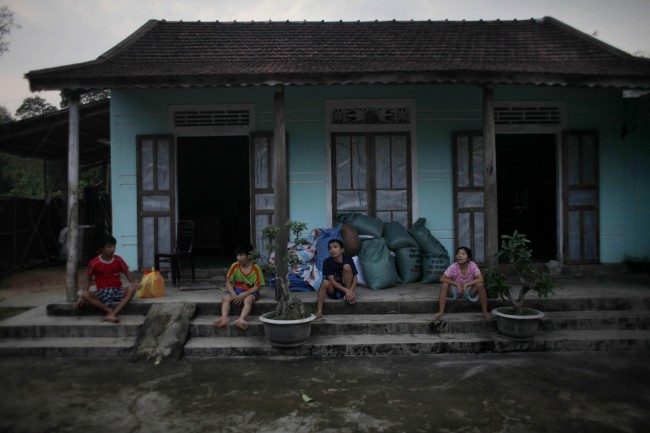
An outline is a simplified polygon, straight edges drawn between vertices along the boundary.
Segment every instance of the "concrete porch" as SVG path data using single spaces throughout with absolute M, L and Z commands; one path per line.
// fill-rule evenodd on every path
M 274 308 L 274 293 L 272 288 L 264 287 L 249 319 L 250 327 L 245 333 L 231 324 L 219 330 L 211 324 L 220 313 L 223 279 L 217 273 L 194 284 L 184 279 L 175 287 L 168 282 L 165 297 L 153 299 L 135 299 L 121 315 L 122 321 L 117 325 L 99 322 L 99 312 L 87 307 L 76 313 L 65 299 L 63 287 L 59 299 L 50 299 L 19 315 L 0 322 L 0 355 L 9 356 L 77 357 L 129 356 L 152 306 L 158 304 L 190 304 L 195 307 L 181 352 L 184 357 L 297 356 L 334 356 L 547 351 L 605 351 L 650 350 L 650 277 L 646 274 L 617 274 L 590 276 L 558 276 L 557 281 L 563 287 L 547 299 L 541 299 L 532 294 L 527 295 L 527 305 L 547 313 L 537 337 L 529 342 L 511 341 L 497 333 L 494 321 L 483 321 L 479 306 L 463 301 L 450 302 L 442 322 L 432 322 L 431 313 L 437 308 L 438 284 L 409 284 L 376 291 L 361 286 L 358 290 L 358 302 L 351 307 L 340 301 L 326 300 L 324 319 L 313 322 L 311 337 L 303 347 L 292 349 L 280 349 L 270 346 L 264 337 L 259 315 Z M 316 292 L 293 292 L 306 303 L 315 308 Z M 499 299 L 490 299 L 490 308 L 505 304 Z

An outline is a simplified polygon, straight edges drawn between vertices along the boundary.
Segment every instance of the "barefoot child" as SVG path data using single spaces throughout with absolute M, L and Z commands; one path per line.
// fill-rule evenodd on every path
M 323 263 L 323 280 L 318 292 L 318 303 L 316 317 L 321 319 L 324 304 L 325 294 L 334 299 L 344 298 L 344 301 L 348 304 L 353 304 L 357 301 L 354 291 L 357 285 L 357 269 L 352 259 L 344 253 L 343 244 L 339 239 L 331 239 L 328 244 L 328 248 L 330 255 Z
M 439 296 L 439 311 L 432 316 L 436 319 L 443 316 L 447 299 L 452 300 L 463 297 L 470 301 L 475 303 L 479 300 L 484 318 L 488 320 L 492 319 L 492 314 L 487 311 L 487 297 L 483 282 L 483 278 L 478 267 L 475 262 L 471 261 L 472 253 L 470 249 L 466 247 L 460 247 L 455 251 L 456 262 L 450 265 L 444 273 L 440 280 L 442 283 Z
M 254 263 L 250 254 L 253 249 L 252 245 L 244 243 L 239 245 L 235 251 L 237 261 L 233 263 L 228 272 L 226 282 L 226 289 L 229 292 L 222 297 L 222 317 L 216 320 L 213 324 L 218 328 L 226 326 L 230 321 L 229 315 L 230 311 L 230 302 L 243 307 L 240 316 L 234 323 L 240 330 L 246 330 L 249 326 L 247 321 L 245 320 L 251 311 L 253 302 L 257 301 L 260 297 L 259 291 L 265 283 L 262 272 L 258 265 Z
M 132 298 L 136 290 L 137 285 L 124 260 L 119 256 L 115 255 L 116 239 L 109 235 L 101 239 L 100 255 L 90 260 L 87 270 L 87 279 L 82 290 L 81 297 L 75 304 L 75 308 L 79 307 L 85 301 L 106 313 L 102 320 L 116 324 L 120 322 L 118 314 L 128 303 Z M 131 284 L 128 288 L 123 288 L 120 273 L 123 273 Z M 94 278 L 96 287 L 96 292 L 89 291 Z M 110 308 L 113 302 L 120 302 L 115 308 Z

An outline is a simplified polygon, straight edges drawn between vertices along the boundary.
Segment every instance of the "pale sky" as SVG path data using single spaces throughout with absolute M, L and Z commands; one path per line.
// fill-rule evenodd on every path
M 93 60 L 123 40 L 150 19 L 200 21 L 286 21 L 336 21 L 412 20 L 496 20 L 527 19 L 551 16 L 587 34 L 595 34 L 598 39 L 629 53 L 650 57 L 650 0 L 367 0 L 115 0 L 0 0 L 0 6 L 6 5 L 15 13 L 14 20 L 21 28 L 13 30 L 9 36 L 9 51 L 0 57 L 0 105 L 6 106 L 13 114 L 25 97 L 32 96 L 24 74 L 33 70 Z M 58 92 L 38 92 L 43 97 L 58 108 L 59 98 Z

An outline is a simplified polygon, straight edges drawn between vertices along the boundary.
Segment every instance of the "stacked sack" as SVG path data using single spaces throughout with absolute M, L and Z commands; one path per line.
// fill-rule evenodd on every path
M 420 247 L 422 255 L 421 257 L 422 271 L 422 283 L 437 283 L 446 269 L 450 264 L 450 256 L 444 247 L 431 233 L 425 226 L 426 220 L 423 218 L 419 218 L 408 231 Z
M 358 272 L 363 274 L 366 286 L 374 290 L 389 288 L 401 283 L 437 283 L 450 263 L 450 256 L 444 247 L 425 226 L 426 220 L 422 218 L 418 219 L 408 231 L 400 222 L 385 223 L 379 219 L 356 213 L 343 213 L 336 216 L 342 225 L 344 234 L 342 237 L 346 253 L 353 257 L 358 249 Z
M 403 283 L 411 283 L 420 281 L 422 276 L 421 255 L 421 251 L 419 245 L 402 224 L 398 222 L 390 222 L 384 224 L 383 237 L 386 241 L 387 246 L 395 255 L 396 266 L 399 277 Z
M 386 241 L 382 236 L 384 228 L 384 221 L 361 214 L 355 213 L 343 213 L 337 215 L 337 219 L 345 227 L 348 225 L 355 229 L 358 235 L 361 239 L 361 245 L 359 249 L 358 256 L 360 267 L 357 271 L 362 271 L 366 286 L 373 290 L 377 290 L 392 287 L 401 282 L 396 269 L 395 259 L 388 247 Z M 344 239 L 344 243 L 347 253 L 348 249 Z

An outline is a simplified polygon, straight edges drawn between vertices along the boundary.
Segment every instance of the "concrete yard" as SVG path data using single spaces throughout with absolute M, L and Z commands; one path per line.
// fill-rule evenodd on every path
M 578 346 L 555 352 L 495 353 L 455 353 L 403 356 L 269 356 L 184 358 L 175 360 L 129 362 L 131 357 L 104 358 L 91 346 L 102 340 L 125 340 L 125 349 L 131 346 L 145 317 L 139 311 L 156 303 L 195 302 L 203 311 L 193 322 L 199 336 L 211 324 L 221 292 L 217 289 L 183 291 L 170 285 L 165 298 L 135 301 L 119 326 L 99 322 L 99 315 L 47 316 L 46 306 L 64 301 L 63 286 L 48 274 L 39 272 L 30 277 L 27 285 L 16 284 L 20 276 L 24 283 L 28 275 L 11 276 L 0 283 L 0 308 L 37 307 L 3 322 L 7 335 L 29 344 L 38 344 L 40 333 L 54 336 L 55 342 L 81 346 L 94 357 L 0 357 L 0 432 L 22 433 L 61 432 L 185 432 L 572 432 L 647 432 L 650 428 L 650 350 L 613 352 L 603 349 L 583 352 Z M 600 329 L 591 333 L 636 332 L 646 339 L 649 281 L 648 275 L 566 276 L 559 281 L 563 287 L 548 302 L 555 302 L 545 333 L 561 337 L 565 321 L 572 320 L 577 329 L 601 315 Z M 367 320 L 387 321 L 369 311 L 380 307 L 386 315 L 394 308 L 423 308 L 417 315 L 429 316 L 436 294 L 435 285 L 420 287 L 412 285 L 381 291 L 360 290 L 361 302 L 355 307 Z M 339 302 L 328 302 L 328 313 L 321 325 L 323 338 L 344 319 L 337 316 L 350 309 Z M 451 329 L 467 321 L 467 316 L 481 316 L 473 308 L 468 312 L 450 311 L 444 323 Z M 211 330 L 203 338 L 220 342 L 226 336 Z M 261 304 L 272 303 L 273 293 L 265 287 Z M 430 320 L 413 320 L 413 330 L 425 325 L 427 333 Z M 605 303 L 618 304 L 613 312 L 602 308 Z M 402 340 L 416 337 L 408 333 L 397 336 Z M 309 303 L 314 293 L 301 294 Z M 366 334 L 365 342 L 379 336 Z M 88 332 L 93 339 L 82 338 Z M 625 331 L 628 326 L 638 331 Z
M 21 358 L 1 358 L 0 431 L 17 433 L 38 432 L 164 432 L 168 433 L 219 432 L 639 432 L 647 432 L 650 422 L 650 352 L 609 353 L 597 352 L 562 353 L 433 355 L 398 357 L 202 359 L 155 363 Z M 303 394 L 312 399 L 306 403 Z

